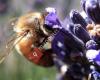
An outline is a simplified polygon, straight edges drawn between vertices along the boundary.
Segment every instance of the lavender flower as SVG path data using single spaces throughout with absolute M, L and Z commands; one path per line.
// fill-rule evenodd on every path
M 65 29 L 69 31 L 73 34 L 80 39 L 85 43 L 90 40 L 90 36 L 86 30 L 79 24 L 70 24 L 68 25 L 67 25 Z
M 60 29 L 59 31 L 55 36 L 52 42 L 52 47 L 53 51 L 58 55 L 56 56 L 60 56 L 58 57 L 63 60 L 64 58 L 69 56 L 71 54 L 69 53 L 73 51 L 76 52 L 84 52 L 85 48 L 84 50 L 84 44 L 82 40 L 81 40 L 69 31 L 64 29 Z
M 89 18 L 85 12 L 86 11 L 83 11 L 80 13 L 81 15 L 85 20 L 88 24 L 92 24 L 92 20 Z
M 73 25 L 75 26 L 74 30 L 75 28 L 74 34 L 85 43 L 90 40 L 90 36 L 86 30 L 80 25 Z
M 85 5 L 87 0 L 81 0 L 81 4 L 84 11 L 85 11 Z
M 97 48 L 97 44 L 94 40 L 90 40 L 86 43 L 86 47 L 89 51 L 89 49 L 92 49 L 96 50 Z
M 84 28 L 86 29 L 87 23 L 85 20 L 78 11 L 74 10 L 73 9 L 70 13 L 70 17 L 73 23 L 75 24 L 79 24 Z
M 99 24 L 100 22 L 100 1 L 98 0 L 82 0 L 81 3 L 82 1 L 82 5 L 84 10 L 89 17 L 89 18 L 93 20 L 93 22 Z
M 56 13 L 56 9 L 52 8 L 46 8 L 46 12 L 48 12 L 47 16 L 45 18 L 45 24 L 49 26 L 48 27 L 56 28 L 60 28 L 61 26 L 60 19 L 59 21 L 58 17 Z
M 90 75 L 93 75 L 89 77 L 91 77 L 91 79 L 96 80 L 100 80 L 100 73 L 95 69 L 97 68 L 93 65 L 90 66 L 91 71 Z
M 100 50 L 94 50 L 90 49 L 92 50 L 88 50 L 86 54 L 86 56 L 90 62 L 94 62 L 98 65 L 100 66 Z

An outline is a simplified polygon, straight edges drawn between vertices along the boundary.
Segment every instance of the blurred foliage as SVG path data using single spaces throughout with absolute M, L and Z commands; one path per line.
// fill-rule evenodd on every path
M 7 35 L 11 34 L 12 31 L 9 31 L 9 25 L 11 29 L 11 26 L 9 24 L 9 22 L 12 18 L 17 17 L 28 12 L 33 11 L 40 11 L 44 10 L 45 7 L 55 7 L 57 10 L 58 14 L 61 19 L 64 19 L 65 16 L 68 15 L 69 12 L 72 7 L 76 8 L 79 4 L 79 0 L 8 0 L 9 5 L 7 9 L 8 9 L 7 12 L 3 13 L 4 14 L 0 13 L 0 48 L 2 49 L 1 47 L 3 46 L 3 42 L 8 40 L 6 39 L 10 37 Z M 55 80 L 57 71 L 56 71 L 55 67 L 50 68 L 46 68 L 40 67 L 36 65 L 35 65 L 27 60 L 22 56 L 20 56 L 17 52 L 13 50 L 12 52 L 6 59 L 1 65 L 0 63 L 0 80 Z M 76 5 L 74 4 L 77 3 Z M 5 51 L 5 48 L 4 49 Z

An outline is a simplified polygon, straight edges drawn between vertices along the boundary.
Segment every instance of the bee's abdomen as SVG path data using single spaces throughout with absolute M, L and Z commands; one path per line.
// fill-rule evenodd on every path
M 16 45 L 16 50 L 17 48 L 18 53 L 22 53 L 20 54 L 26 57 L 24 58 L 28 58 L 27 59 L 35 64 L 42 66 L 47 67 L 53 66 L 53 60 L 51 54 L 52 56 L 52 54 L 48 52 L 47 53 L 45 49 L 42 50 L 37 47 L 34 47 L 34 43 L 33 39 L 35 38 L 31 38 L 27 39 L 26 37 L 24 38 Z

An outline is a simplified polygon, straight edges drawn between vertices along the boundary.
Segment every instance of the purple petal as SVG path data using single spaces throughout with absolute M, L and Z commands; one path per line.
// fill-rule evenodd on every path
M 89 60 L 94 62 L 100 66 L 100 51 L 98 50 L 88 50 L 86 54 L 86 56 Z
M 49 13 L 45 18 L 45 24 L 50 26 L 53 27 L 55 25 L 61 26 L 60 22 L 56 14 L 54 13 Z

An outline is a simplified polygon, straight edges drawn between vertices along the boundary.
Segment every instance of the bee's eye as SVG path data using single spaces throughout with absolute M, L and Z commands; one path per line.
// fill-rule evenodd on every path
M 44 24 L 44 27 L 48 30 L 52 31 L 53 29 L 51 26 Z

